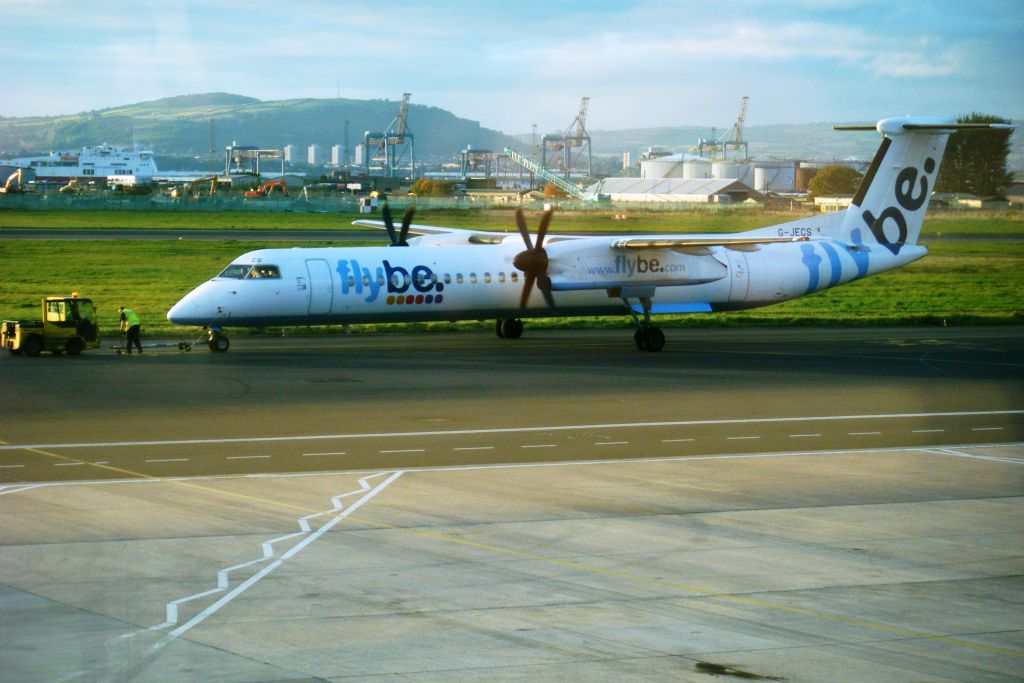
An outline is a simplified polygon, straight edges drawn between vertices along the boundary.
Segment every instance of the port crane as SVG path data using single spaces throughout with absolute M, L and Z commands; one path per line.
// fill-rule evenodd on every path
M 383 132 L 365 131 L 364 136 L 364 173 L 369 177 L 371 164 L 381 163 L 388 178 L 395 177 L 395 171 L 408 153 L 409 179 L 414 178 L 415 168 L 414 135 L 408 130 L 407 119 L 411 93 L 404 93 L 397 115 Z
M 541 165 L 546 168 L 561 167 L 565 179 L 569 180 L 572 172 L 581 162 L 585 153 L 586 157 L 586 174 L 588 178 L 592 176 L 591 138 L 586 130 L 586 120 L 590 97 L 582 96 L 577 116 L 569 126 L 564 133 L 549 134 L 542 136 L 541 149 Z M 548 148 L 552 149 L 553 154 L 550 165 L 548 159 Z
M 749 97 L 744 95 L 741 99 L 740 109 L 735 123 L 722 135 L 713 141 L 703 138 L 699 139 L 697 146 L 691 149 L 702 157 L 728 159 L 730 150 L 735 152 L 734 158 L 739 158 L 739 151 L 742 150 L 742 159 L 749 159 L 748 144 L 743 138 L 743 134 L 745 119 Z

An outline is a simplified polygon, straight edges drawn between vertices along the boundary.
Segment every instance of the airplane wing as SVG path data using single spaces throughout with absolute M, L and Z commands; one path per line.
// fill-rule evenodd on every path
M 421 236 L 434 236 L 441 237 L 444 244 L 466 244 L 493 245 L 500 244 L 507 238 L 512 237 L 521 240 L 517 232 L 497 232 L 415 224 L 411 224 L 408 229 L 410 234 Z M 387 229 L 384 221 L 380 220 L 357 219 L 351 224 L 360 226 L 383 230 Z M 552 235 L 548 236 L 547 243 L 580 238 L 582 236 Z
M 739 251 L 755 251 L 762 244 L 801 242 L 810 240 L 807 236 L 793 237 L 777 237 L 771 236 L 755 237 L 751 236 L 739 237 L 675 237 L 667 236 L 665 237 L 629 237 L 612 240 L 610 247 L 614 250 L 650 249 L 668 249 L 696 255 L 703 255 L 709 253 L 708 248 L 718 246 Z

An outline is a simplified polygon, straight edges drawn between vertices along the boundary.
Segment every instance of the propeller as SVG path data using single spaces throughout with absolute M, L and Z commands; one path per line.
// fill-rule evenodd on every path
M 515 256 L 513 260 L 513 265 L 525 274 L 524 285 L 520 301 L 520 307 L 525 309 L 535 281 L 542 293 L 548 306 L 554 308 L 555 304 L 551 291 L 551 281 L 547 273 L 549 261 L 547 253 L 543 246 L 544 239 L 553 213 L 550 209 L 543 214 L 537 234 L 536 246 L 531 240 L 524 215 L 521 208 L 516 210 L 516 220 L 518 228 L 527 248 Z
M 407 237 L 412 220 L 415 211 L 415 207 L 411 206 L 406 210 L 403 216 L 400 232 L 396 232 L 389 204 L 385 204 L 382 210 L 382 216 L 392 247 L 408 247 Z

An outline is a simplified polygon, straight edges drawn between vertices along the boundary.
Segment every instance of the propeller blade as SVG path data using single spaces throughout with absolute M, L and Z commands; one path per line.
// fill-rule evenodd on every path
M 550 278 L 545 277 L 540 279 L 539 280 L 538 286 L 542 293 L 547 304 L 551 308 L 555 308 L 556 306 L 550 287 Z M 547 287 L 542 283 L 547 282 Z
M 411 206 L 404 212 L 398 244 L 400 246 L 408 246 L 407 239 L 410 227 L 415 211 L 415 207 Z
M 525 276 L 523 289 L 520 302 L 520 308 L 526 308 L 527 303 L 536 277 L 531 273 L 527 272 Z
M 516 210 L 516 220 L 519 231 L 524 240 L 525 243 L 528 250 L 533 250 L 533 245 L 529 233 L 524 214 L 521 208 Z
M 553 210 L 547 210 L 543 216 L 539 228 L 537 238 L 536 249 L 539 250 L 541 249 L 553 214 Z
M 398 236 L 395 230 L 389 205 L 385 204 L 382 210 L 382 218 L 392 246 L 398 245 Z

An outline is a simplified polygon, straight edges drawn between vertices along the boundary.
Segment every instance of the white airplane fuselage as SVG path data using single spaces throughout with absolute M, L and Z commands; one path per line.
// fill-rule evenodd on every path
M 787 300 L 908 263 L 926 254 L 924 247 L 908 247 L 895 254 L 877 245 L 854 251 L 840 241 L 822 239 L 764 245 L 753 251 L 711 246 L 702 258 L 665 249 L 609 251 L 607 237 L 571 239 L 547 245 L 555 308 L 548 307 L 539 291 L 534 291 L 525 309 L 518 306 L 524 279 L 511 260 L 524 248 L 517 235 L 509 235 L 501 245 L 262 249 L 247 253 L 232 261 L 232 266 L 274 267 L 275 277 L 214 277 L 191 292 L 168 312 L 170 322 L 214 327 L 472 320 L 494 318 L 622 315 L 627 312 L 623 301 L 658 292 L 653 312 L 705 312 L 756 307 Z

